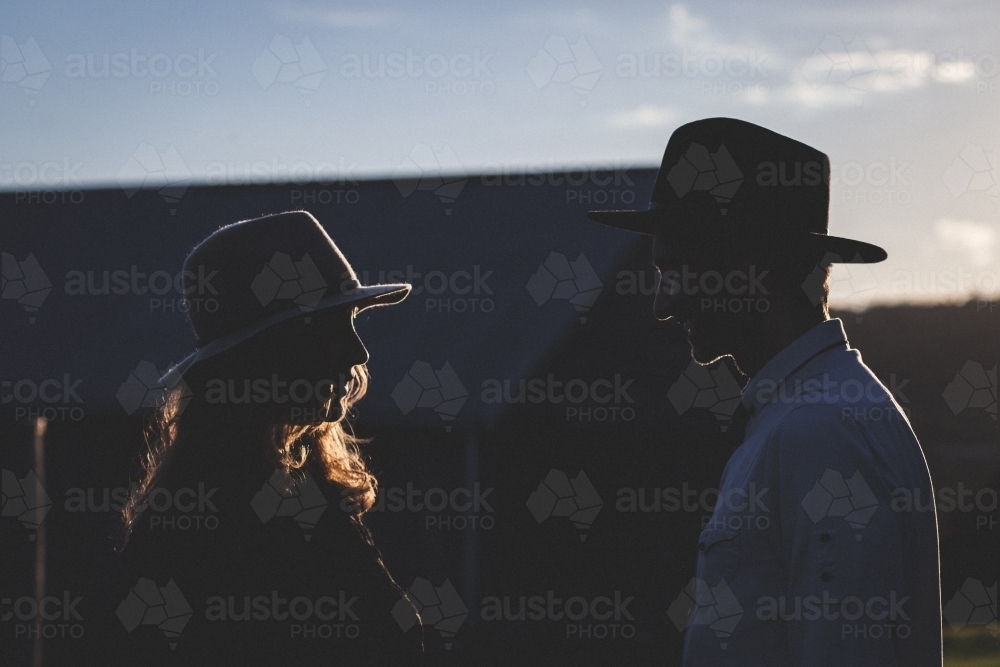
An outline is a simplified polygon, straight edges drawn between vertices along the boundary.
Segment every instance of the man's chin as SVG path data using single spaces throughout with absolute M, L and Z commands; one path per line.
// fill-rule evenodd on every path
M 691 346 L 691 355 L 694 361 L 701 365 L 709 365 L 728 355 L 728 353 L 715 346 L 702 341 L 694 342 L 689 341 Z

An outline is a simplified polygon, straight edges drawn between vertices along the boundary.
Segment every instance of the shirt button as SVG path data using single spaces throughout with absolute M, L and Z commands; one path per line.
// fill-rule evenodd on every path
M 826 572 L 822 573 L 821 578 L 823 582 L 828 582 L 832 581 L 833 577 L 831 573 L 829 572 Z
M 829 533 L 822 533 L 820 536 L 820 541 L 825 543 L 831 541 L 832 537 Z

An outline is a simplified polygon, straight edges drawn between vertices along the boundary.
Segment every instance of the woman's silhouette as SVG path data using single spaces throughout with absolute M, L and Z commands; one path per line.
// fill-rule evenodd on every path
M 123 512 L 125 527 L 119 615 L 135 659 L 162 664 L 408 664 L 421 657 L 421 632 L 402 632 L 403 616 L 416 614 L 385 567 L 361 518 L 375 501 L 376 480 L 367 469 L 346 419 L 366 390 L 368 352 L 354 329 L 354 317 L 362 308 L 400 302 L 410 290 L 409 284 L 361 286 L 341 253 L 311 215 L 297 211 L 224 226 L 194 249 L 185 263 L 185 281 L 210 275 L 219 305 L 214 313 L 190 313 L 199 348 L 161 380 L 168 389 L 151 430 L 143 475 Z

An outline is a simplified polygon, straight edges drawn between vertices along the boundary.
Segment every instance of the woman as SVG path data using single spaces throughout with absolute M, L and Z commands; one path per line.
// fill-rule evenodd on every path
M 422 655 L 421 631 L 405 632 L 416 613 L 386 569 L 361 518 L 375 501 L 376 481 L 366 467 L 345 418 L 366 390 L 368 353 L 354 328 L 354 317 L 362 308 L 399 303 L 411 290 L 408 284 L 361 286 L 349 264 L 316 220 L 307 212 L 293 212 L 236 223 L 218 230 L 195 248 L 185 262 L 185 281 L 211 275 L 219 307 L 213 312 L 190 312 L 199 348 L 161 379 L 167 390 L 153 427 L 142 479 L 125 507 L 121 605 L 116 609 L 135 659 L 162 664 L 251 665 L 289 664 L 408 664 Z

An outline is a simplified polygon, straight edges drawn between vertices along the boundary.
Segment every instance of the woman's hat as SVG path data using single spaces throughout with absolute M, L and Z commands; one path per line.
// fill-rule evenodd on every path
M 189 310 L 189 318 L 197 338 L 197 349 L 167 372 L 160 381 L 166 387 L 174 387 L 189 368 L 195 364 L 229 349 L 272 326 L 307 312 L 352 305 L 359 309 L 399 303 L 410 293 L 411 285 L 405 283 L 362 286 L 347 260 L 317 220 L 307 211 L 293 211 L 239 222 L 222 227 L 196 246 L 185 260 L 183 273 L 184 293 L 191 294 L 195 289 L 210 290 L 219 307 L 210 312 L 203 308 Z

